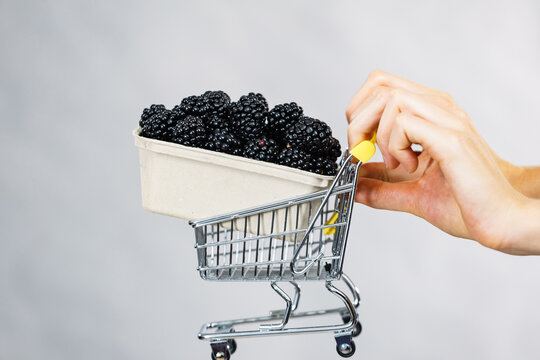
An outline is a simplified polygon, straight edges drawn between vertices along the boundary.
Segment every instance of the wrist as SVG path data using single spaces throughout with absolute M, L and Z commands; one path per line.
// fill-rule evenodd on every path
M 508 234 L 509 238 L 506 243 L 508 246 L 505 252 L 516 255 L 540 255 L 540 200 L 528 198 L 522 195 L 512 212 L 512 220 L 509 224 Z
M 523 182 L 524 178 L 525 170 L 524 168 L 513 164 L 505 160 L 498 158 L 498 164 L 501 171 L 504 175 L 513 188 L 522 193 L 521 189 L 523 186 Z

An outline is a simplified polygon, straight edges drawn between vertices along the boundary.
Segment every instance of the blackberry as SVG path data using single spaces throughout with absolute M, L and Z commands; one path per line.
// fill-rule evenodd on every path
M 255 93 L 251 92 L 247 95 L 257 100 L 262 103 L 265 107 L 266 111 L 270 110 L 269 109 L 268 103 L 265 97 L 260 93 Z
M 330 148 L 328 152 L 328 156 L 331 160 L 336 161 L 341 155 L 341 146 L 339 142 L 340 141 L 333 137 L 331 139 L 331 143 Z
M 173 129 L 173 135 L 171 140 L 176 143 L 188 146 L 195 147 L 199 147 L 203 145 L 206 138 L 206 133 L 203 122 L 200 118 L 190 115 L 189 115 L 184 119 L 179 121 Z
M 212 131 L 218 129 L 225 130 L 230 133 L 230 123 L 228 119 L 227 118 L 223 118 L 217 115 L 209 115 L 205 121 L 205 126 L 208 130 Z
M 155 114 L 160 113 L 166 110 L 165 106 L 160 104 L 161 105 L 154 104 L 149 107 L 150 108 L 145 108 L 142 113 L 140 119 L 139 124 L 141 128 L 146 124 L 148 123 L 151 116 Z
M 299 119 L 303 114 L 303 109 L 294 102 L 288 103 L 277 105 L 268 113 L 267 128 L 267 133 L 277 139 L 284 139 L 284 136 L 289 127 Z
M 290 126 L 285 135 L 285 139 L 288 145 L 289 146 L 301 149 L 312 154 L 327 154 L 331 145 L 332 133 L 331 128 L 325 123 L 317 119 L 305 116 L 302 116 L 298 121 Z
M 301 150 L 293 148 L 285 148 L 280 151 L 277 156 L 276 163 L 282 165 L 303 170 L 310 170 L 312 166 L 312 159 L 311 155 Z
M 337 166 L 336 162 L 331 159 L 324 157 L 320 156 L 322 157 L 317 157 L 313 158 L 310 171 L 323 175 L 336 175 L 337 171 Z
M 189 115 L 192 115 L 200 117 L 205 115 L 209 111 L 209 107 L 208 103 L 207 98 L 201 95 L 201 96 L 192 95 L 183 99 L 180 104 L 175 106 L 172 110 L 173 117 L 180 121 Z
M 144 121 L 142 126 L 141 135 L 145 137 L 161 140 L 168 141 L 171 139 L 173 133 L 173 129 L 176 124 L 175 119 L 171 115 L 171 110 L 164 110 L 163 111 L 155 113 L 148 119 Z
M 264 137 L 259 138 L 251 140 L 245 145 L 243 152 L 244 157 L 263 161 L 270 162 L 275 162 L 278 151 L 278 147 L 276 141 L 272 139 Z
M 236 137 L 225 130 L 221 129 L 218 129 L 211 133 L 208 137 L 203 147 L 209 150 L 226 153 L 234 155 L 241 155 L 242 151 L 242 144 Z
M 247 140 L 260 137 L 264 130 L 267 113 L 267 105 L 259 100 L 258 94 L 251 93 L 243 96 L 236 102 L 232 103 L 230 108 L 231 124 L 231 129 L 235 135 L 244 140 Z
M 216 115 L 221 118 L 226 118 L 228 115 L 230 102 L 230 98 L 225 92 L 221 91 L 207 91 L 201 96 L 206 100 L 208 108 L 206 116 Z

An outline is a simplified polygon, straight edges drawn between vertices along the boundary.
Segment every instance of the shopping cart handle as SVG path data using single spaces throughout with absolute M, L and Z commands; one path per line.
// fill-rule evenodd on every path
M 366 163 L 374 155 L 376 150 L 375 146 L 376 138 L 376 132 L 371 139 L 362 141 L 351 150 L 350 149 L 350 153 L 361 162 Z

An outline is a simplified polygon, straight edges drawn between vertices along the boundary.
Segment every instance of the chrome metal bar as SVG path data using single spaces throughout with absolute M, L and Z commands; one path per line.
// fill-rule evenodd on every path
M 313 230 L 321 230 L 326 228 L 337 227 L 343 227 L 347 225 L 346 222 L 335 222 L 337 223 L 326 225 L 320 225 L 314 226 Z M 306 229 L 296 229 L 298 230 L 293 230 L 275 233 L 270 236 L 274 237 L 278 237 L 290 235 L 297 233 L 302 233 L 306 231 Z M 245 241 L 247 239 L 239 238 L 241 239 L 236 239 L 228 241 L 221 241 L 219 245 L 226 245 L 230 243 L 241 242 Z M 202 248 L 216 246 L 216 243 L 205 243 L 207 244 L 196 245 L 195 248 Z M 262 238 L 266 238 L 271 235 L 260 235 L 249 238 L 251 240 L 256 240 Z M 333 240 L 328 240 L 329 242 Z
M 341 278 L 347 286 L 353 295 L 353 305 L 356 309 L 359 306 L 360 302 L 360 297 L 359 290 L 350 278 L 349 276 L 344 273 L 342 273 Z
M 301 203 L 310 200 L 314 200 L 325 197 L 329 190 L 321 190 L 321 191 L 300 196 L 293 198 L 246 209 L 232 213 L 225 214 L 194 221 L 190 221 L 189 223 L 192 227 L 196 227 L 206 225 L 213 223 L 219 223 L 233 219 L 242 218 L 248 216 L 255 215 L 261 212 L 265 212 L 296 205 L 297 203 Z M 345 193 L 351 190 L 352 184 L 346 184 L 335 187 L 333 194 Z
M 312 230 L 318 217 L 320 216 L 329 198 L 333 193 L 334 189 L 337 185 L 341 176 L 347 167 L 353 156 L 354 155 L 349 155 L 346 160 L 344 165 L 340 168 L 334 180 L 331 185 L 326 192 L 318 209 L 313 219 L 310 223 L 301 241 L 300 246 L 296 250 L 291 261 L 290 267 L 292 272 L 295 274 L 302 274 L 306 272 L 321 256 L 317 257 L 307 264 L 305 265 L 303 269 L 299 270 L 296 269 L 296 262 L 299 256 L 300 251 L 305 244 L 307 238 L 309 234 Z M 362 165 L 360 162 L 357 166 L 357 168 Z
M 277 261 L 263 261 L 256 263 L 252 262 L 248 263 L 237 264 L 221 265 L 209 267 L 201 267 L 196 270 L 200 271 L 219 269 L 219 270 L 224 269 L 239 267 L 252 267 L 268 265 L 285 264 L 290 262 L 287 260 L 281 260 Z M 336 255 L 337 256 L 324 256 L 320 258 L 323 260 L 332 260 L 340 258 Z M 309 261 L 312 259 L 301 259 L 299 261 Z
M 262 324 L 258 326 L 261 331 L 272 331 L 279 330 L 283 329 L 288 322 L 291 314 L 292 308 L 292 303 L 291 299 L 285 291 L 279 287 L 275 281 L 271 282 L 271 287 L 284 299 L 286 303 L 286 307 L 284 311 L 283 318 L 281 322 L 276 324 Z
M 221 332 L 217 330 L 214 332 L 209 332 L 210 329 L 216 329 L 223 326 L 227 327 L 237 325 L 251 323 L 255 323 L 274 320 L 284 315 L 280 313 L 271 314 L 267 316 L 256 317 L 225 321 L 207 323 L 202 326 L 198 335 L 199 339 L 204 339 L 208 340 L 217 339 L 230 339 L 240 337 L 253 337 L 258 336 L 311 333 L 331 331 L 347 331 L 352 330 L 358 320 L 354 305 L 344 292 L 334 286 L 329 280 L 325 286 L 331 293 L 335 295 L 343 301 L 345 307 L 334 309 L 311 311 L 290 314 L 289 318 L 298 318 L 302 317 L 323 315 L 345 311 L 348 311 L 351 319 L 345 324 L 341 322 L 335 325 L 310 326 L 290 328 L 283 328 L 269 331 L 257 330 L 237 331 L 233 332 L 225 331 Z

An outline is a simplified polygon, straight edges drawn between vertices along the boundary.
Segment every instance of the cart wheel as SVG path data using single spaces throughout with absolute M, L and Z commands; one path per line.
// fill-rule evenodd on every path
M 356 349 L 354 341 L 350 340 L 352 341 L 349 343 L 345 343 L 339 344 L 335 347 L 338 353 L 341 357 L 347 358 L 353 356 L 353 353 L 354 355 Z
M 229 341 L 228 339 L 228 347 L 231 355 L 234 354 L 237 349 L 237 344 L 235 340 L 234 339 L 230 339 Z
M 362 326 L 360 322 L 358 321 L 356 324 L 354 330 L 353 328 L 352 336 L 355 337 L 359 336 L 362 331 Z
M 217 354 L 213 354 L 215 353 L 213 351 L 211 355 L 212 360 L 230 360 L 231 356 L 231 352 L 228 350 L 227 350 L 223 352 L 218 352 Z
M 350 321 L 350 317 L 347 313 L 347 315 L 342 315 L 342 320 L 344 324 L 348 323 Z
M 358 320 L 352 332 L 352 336 L 355 337 L 359 336 L 362 330 L 362 326 L 360 322 Z M 342 319 L 343 323 L 348 323 L 350 320 L 350 316 L 348 315 L 342 315 Z

